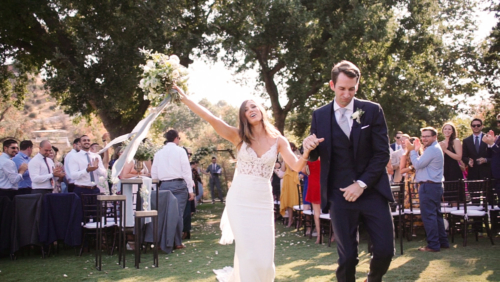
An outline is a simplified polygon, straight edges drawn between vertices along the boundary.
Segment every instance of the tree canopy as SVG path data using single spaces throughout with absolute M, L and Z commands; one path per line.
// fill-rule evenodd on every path
M 357 97 L 380 102 L 385 111 L 390 132 L 401 130 L 415 133 L 421 125 L 441 123 L 451 117 L 456 108 L 443 102 L 443 97 L 451 97 L 455 94 L 472 93 L 478 88 L 473 82 L 464 83 L 475 73 L 469 72 L 469 66 L 477 63 L 477 54 L 471 39 L 475 25 L 470 13 L 476 3 L 466 0 L 445 0 L 441 1 L 425 0 L 403 1 L 391 0 L 355 1 L 349 0 L 331 1 L 323 0 L 301 1 L 249 1 L 238 1 L 220 1 L 214 23 L 219 40 L 225 51 L 224 62 L 239 72 L 249 69 L 257 69 L 260 75 L 259 82 L 263 89 L 262 96 L 269 98 L 276 126 L 283 133 L 287 116 L 291 114 L 290 128 L 299 137 L 307 134 L 311 110 L 332 100 L 334 95 L 325 83 L 329 81 L 332 65 L 345 59 L 352 61 L 360 67 L 362 75 Z M 286 97 L 286 104 L 279 102 L 282 97 Z
M 183 65 L 188 66 L 192 61 L 189 56 L 193 48 L 202 46 L 205 41 L 203 34 L 207 33 L 206 23 L 209 12 L 204 9 L 205 1 L 190 1 L 160 0 L 146 1 L 116 0 L 101 1 L 91 0 L 76 1 L 68 0 L 55 1 L 43 0 L 5 0 L 0 11 L 0 58 L 3 68 L 1 72 L 0 82 L 4 85 L 9 74 L 4 63 L 12 60 L 30 70 L 45 70 L 46 84 L 52 96 L 56 98 L 68 114 L 87 117 L 93 114 L 98 116 L 112 136 L 128 133 L 143 117 L 150 102 L 144 99 L 142 91 L 137 87 L 139 80 L 139 64 L 144 62 L 138 48 L 146 48 L 162 52 L 166 49 L 169 54 L 174 53 L 179 56 Z

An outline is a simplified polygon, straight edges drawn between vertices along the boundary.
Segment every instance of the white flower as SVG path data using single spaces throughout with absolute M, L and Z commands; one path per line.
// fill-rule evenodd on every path
M 180 75 L 178 70 L 174 70 L 172 73 L 172 78 L 176 79 L 179 78 Z
M 363 110 L 358 108 L 351 116 L 351 119 L 356 120 L 357 123 L 361 123 L 361 118 L 364 113 L 364 111 Z
M 180 60 L 178 56 L 174 55 L 170 56 L 170 59 L 169 59 L 172 63 L 177 65 L 180 64 Z

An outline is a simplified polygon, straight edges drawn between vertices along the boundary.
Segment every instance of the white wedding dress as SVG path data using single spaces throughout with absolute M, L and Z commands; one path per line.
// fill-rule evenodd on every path
M 274 281 L 275 272 L 274 259 L 275 237 L 272 189 L 270 181 L 277 155 L 277 142 L 259 158 L 253 149 L 243 142 L 237 157 L 237 167 L 233 181 L 226 198 L 226 206 L 221 221 L 222 236 L 220 242 L 222 244 L 231 244 L 235 240 L 235 247 L 234 268 L 228 267 L 214 271 L 221 282 L 234 281 L 265 282 Z

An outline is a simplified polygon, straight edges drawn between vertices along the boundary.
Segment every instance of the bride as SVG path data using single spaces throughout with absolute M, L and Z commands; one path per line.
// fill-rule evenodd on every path
M 263 107 L 252 100 L 243 101 L 239 111 L 239 128 L 232 127 L 200 105 L 189 99 L 179 87 L 173 86 L 181 94 L 181 101 L 200 117 L 209 122 L 219 135 L 234 144 L 238 148 L 237 161 L 237 167 L 231 187 L 226 198 L 226 205 L 221 222 L 222 236 L 220 244 L 229 244 L 236 240 L 234 263 L 234 269 L 229 267 L 219 270 L 214 270 L 219 281 L 261 281 L 265 282 L 274 281 L 275 272 L 274 261 L 274 221 L 272 187 L 270 182 L 277 154 L 281 153 L 284 160 L 293 170 L 300 171 L 306 163 L 310 151 L 305 151 L 300 159 L 292 152 L 289 143 L 267 119 Z

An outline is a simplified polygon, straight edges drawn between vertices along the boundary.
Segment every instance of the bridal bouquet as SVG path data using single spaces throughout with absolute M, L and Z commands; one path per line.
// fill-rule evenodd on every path
M 188 73 L 186 68 L 180 64 L 179 58 L 175 55 L 169 56 L 165 54 L 156 52 L 152 54 L 152 50 L 140 49 L 140 52 L 146 57 L 146 64 L 138 66 L 143 70 L 139 86 L 145 93 L 144 98 L 155 104 L 164 99 L 167 95 L 171 95 L 172 102 L 180 102 L 180 96 L 172 87 L 174 83 L 185 92 L 187 93 L 187 87 Z

